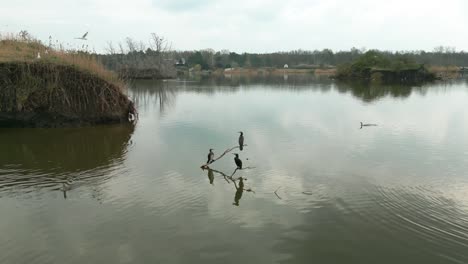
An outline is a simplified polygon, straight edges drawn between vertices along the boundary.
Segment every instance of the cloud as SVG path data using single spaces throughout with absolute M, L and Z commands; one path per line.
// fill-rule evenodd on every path
M 435 46 L 444 45 L 454 46 L 460 49 L 468 50 L 468 39 L 464 25 L 468 23 L 468 17 L 463 14 L 468 5 L 462 0 L 446 0 L 442 5 L 440 1 L 404 0 L 387 1 L 379 0 L 357 0 L 353 1 L 337 0 L 293 0 L 289 1 L 245 0 L 232 1 L 226 0 L 134 0 L 130 2 L 122 0 L 91 0 L 67 2 L 55 0 L 45 0 L 40 2 L 29 0 L 4 2 L 0 11 L 0 30 L 6 31 L 1 25 L 9 24 L 8 30 L 17 31 L 25 28 L 44 40 L 51 34 L 63 41 L 71 41 L 76 34 L 85 30 L 90 30 L 89 43 L 99 49 L 103 49 L 107 41 L 121 42 L 126 36 L 145 41 L 149 38 L 149 33 L 154 32 L 165 36 L 173 42 L 173 47 L 182 50 L 212 48 L 216 50 L 227 49 L 238 52 L 267 52 L 300 49 L 310 50 L 328 48 L 339 50 L 360 47 L 394 50 L 432 50 Z
M 153 4 L 156 8 L 160 8 L 165 9 L 169 11 L 179 12 L 182 11 L 192 11 L 195 9 L 201 8 L 209 5 L 213 3 L 213 1 L 211 0 L 181 0 L 177 1 L 169 0 L 152 0 Z

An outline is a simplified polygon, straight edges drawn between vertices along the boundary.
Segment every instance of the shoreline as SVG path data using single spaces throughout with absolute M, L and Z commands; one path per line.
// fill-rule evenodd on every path
M 233 68 L 209 70 L 191 71 L 189 70 L 179 71 L 179 75 L 191 75 L 214 76 L 222 76 L 220 75 L 229 76 L 266 76 L 270 75 L 274 76 L 291 75 L 310 75 L 327 76 L 331 78 L 335 78 L 337 73 L 337 67 L 321 68 L 312 69 L 274 68 L 238 68 Z M 446 80 L 455 79 L 468 73 L 463 67 L 449 66 L 432 66 L 428 66 L 428 72 L 435 74 L 438 80 Z

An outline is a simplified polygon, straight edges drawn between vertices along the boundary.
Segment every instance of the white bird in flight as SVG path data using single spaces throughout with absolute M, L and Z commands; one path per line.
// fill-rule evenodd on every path
M 88 32 L 87 32 L 81 37 L 76 38 L 74 39 L 87 40 L 86 37 L 88 34 Z

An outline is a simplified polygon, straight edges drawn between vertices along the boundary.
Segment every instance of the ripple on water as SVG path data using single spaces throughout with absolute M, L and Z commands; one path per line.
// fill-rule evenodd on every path
M 455 262 L 468 263 L 468 254 L 459 252 L 468 252 L 468 224 L 466 212 L 460 209 L 456 202 L 450 199 L 444 198 L 443 194 L 423 186 L 390 188 L 380 186 L 376 188 L 377 194 L 374 199 L 378 206 L 376 213 L 376 217 L 381 219 L 379 222 L 390 232 L 399 233 L 401 238 L 405 238 L 409 237 L 425 242 L 417 244 L 422 250 L 429 253 L 447 257 L 449 256 Z
M 131 207 L 136 204 L 144 206 L 147 213 L 155 213 L 160 216 L 165 216 L 177 213 L 203 205 L 203 200 L 205 196 L 203 189 L 199 187 L 200 183 L 200 178 L 196 177 L 189 177 L 177 171 L 168 171 L 161 174 L 151 174 L 136 170 L 132 171 L 132 177 L 124 177 L 115 183 L 117 189 L 121 187 L 129 190 L 126 195 L 116 194 L 110 201 L 121 210 Z
M 71 190 L 83 186 L 91 186 L 103 183 L 115 176 L 125 169 L 120 158 L 106 164 L 87 170 L 65 171 L 60 167 L 53 167 L 45 169 L 38 169 L 24 168 L 20 166 L 10 166 L 6 165 L 3 169 L 0 169 L 0 195 L 9 195 L 14 196 L 35 191 L 46 191 Z

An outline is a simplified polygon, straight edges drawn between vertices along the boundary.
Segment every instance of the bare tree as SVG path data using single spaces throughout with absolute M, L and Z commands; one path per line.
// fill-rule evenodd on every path
M 118 43 L 119 47 L 119 51 L 121 55 L 122 53 L 122 55 L 126 53 L 125 50 L 125 49 L 122 43 L 120 42 Z
M 128 37 L 125 40 L 125 41 L 127 45 L 128 50 L 129 48 L 129 52 L 133 52 L 137 51 L 137 44 L 132 38 Z
M 114 55 L 116 52 L 116 51 L 112 42 L 113 41 L 108 41 L 107 43 L 107 47 L 105 49 L 108 54 Z
M 175 71 L 174 64 L 171 51 L 172 45 L 166 38 L 155 33 L 151 33 L 150 43 L 150 47 L 156 54 L 156 61 L 157 65 L 156 66 L 163 75 L 171 75 L 171 72 Z
M 146 46 L 143 41 L 141 41 L 138 43 L 138 47 L 139 51 L 145 52 L 144 51 L 146 50 Z
M 171 48 L 171 43 L 170 43 L 163 37 L 155 33 L 151 33 L 150 46 L 153 50 L 160 53 L 169 51 Z

